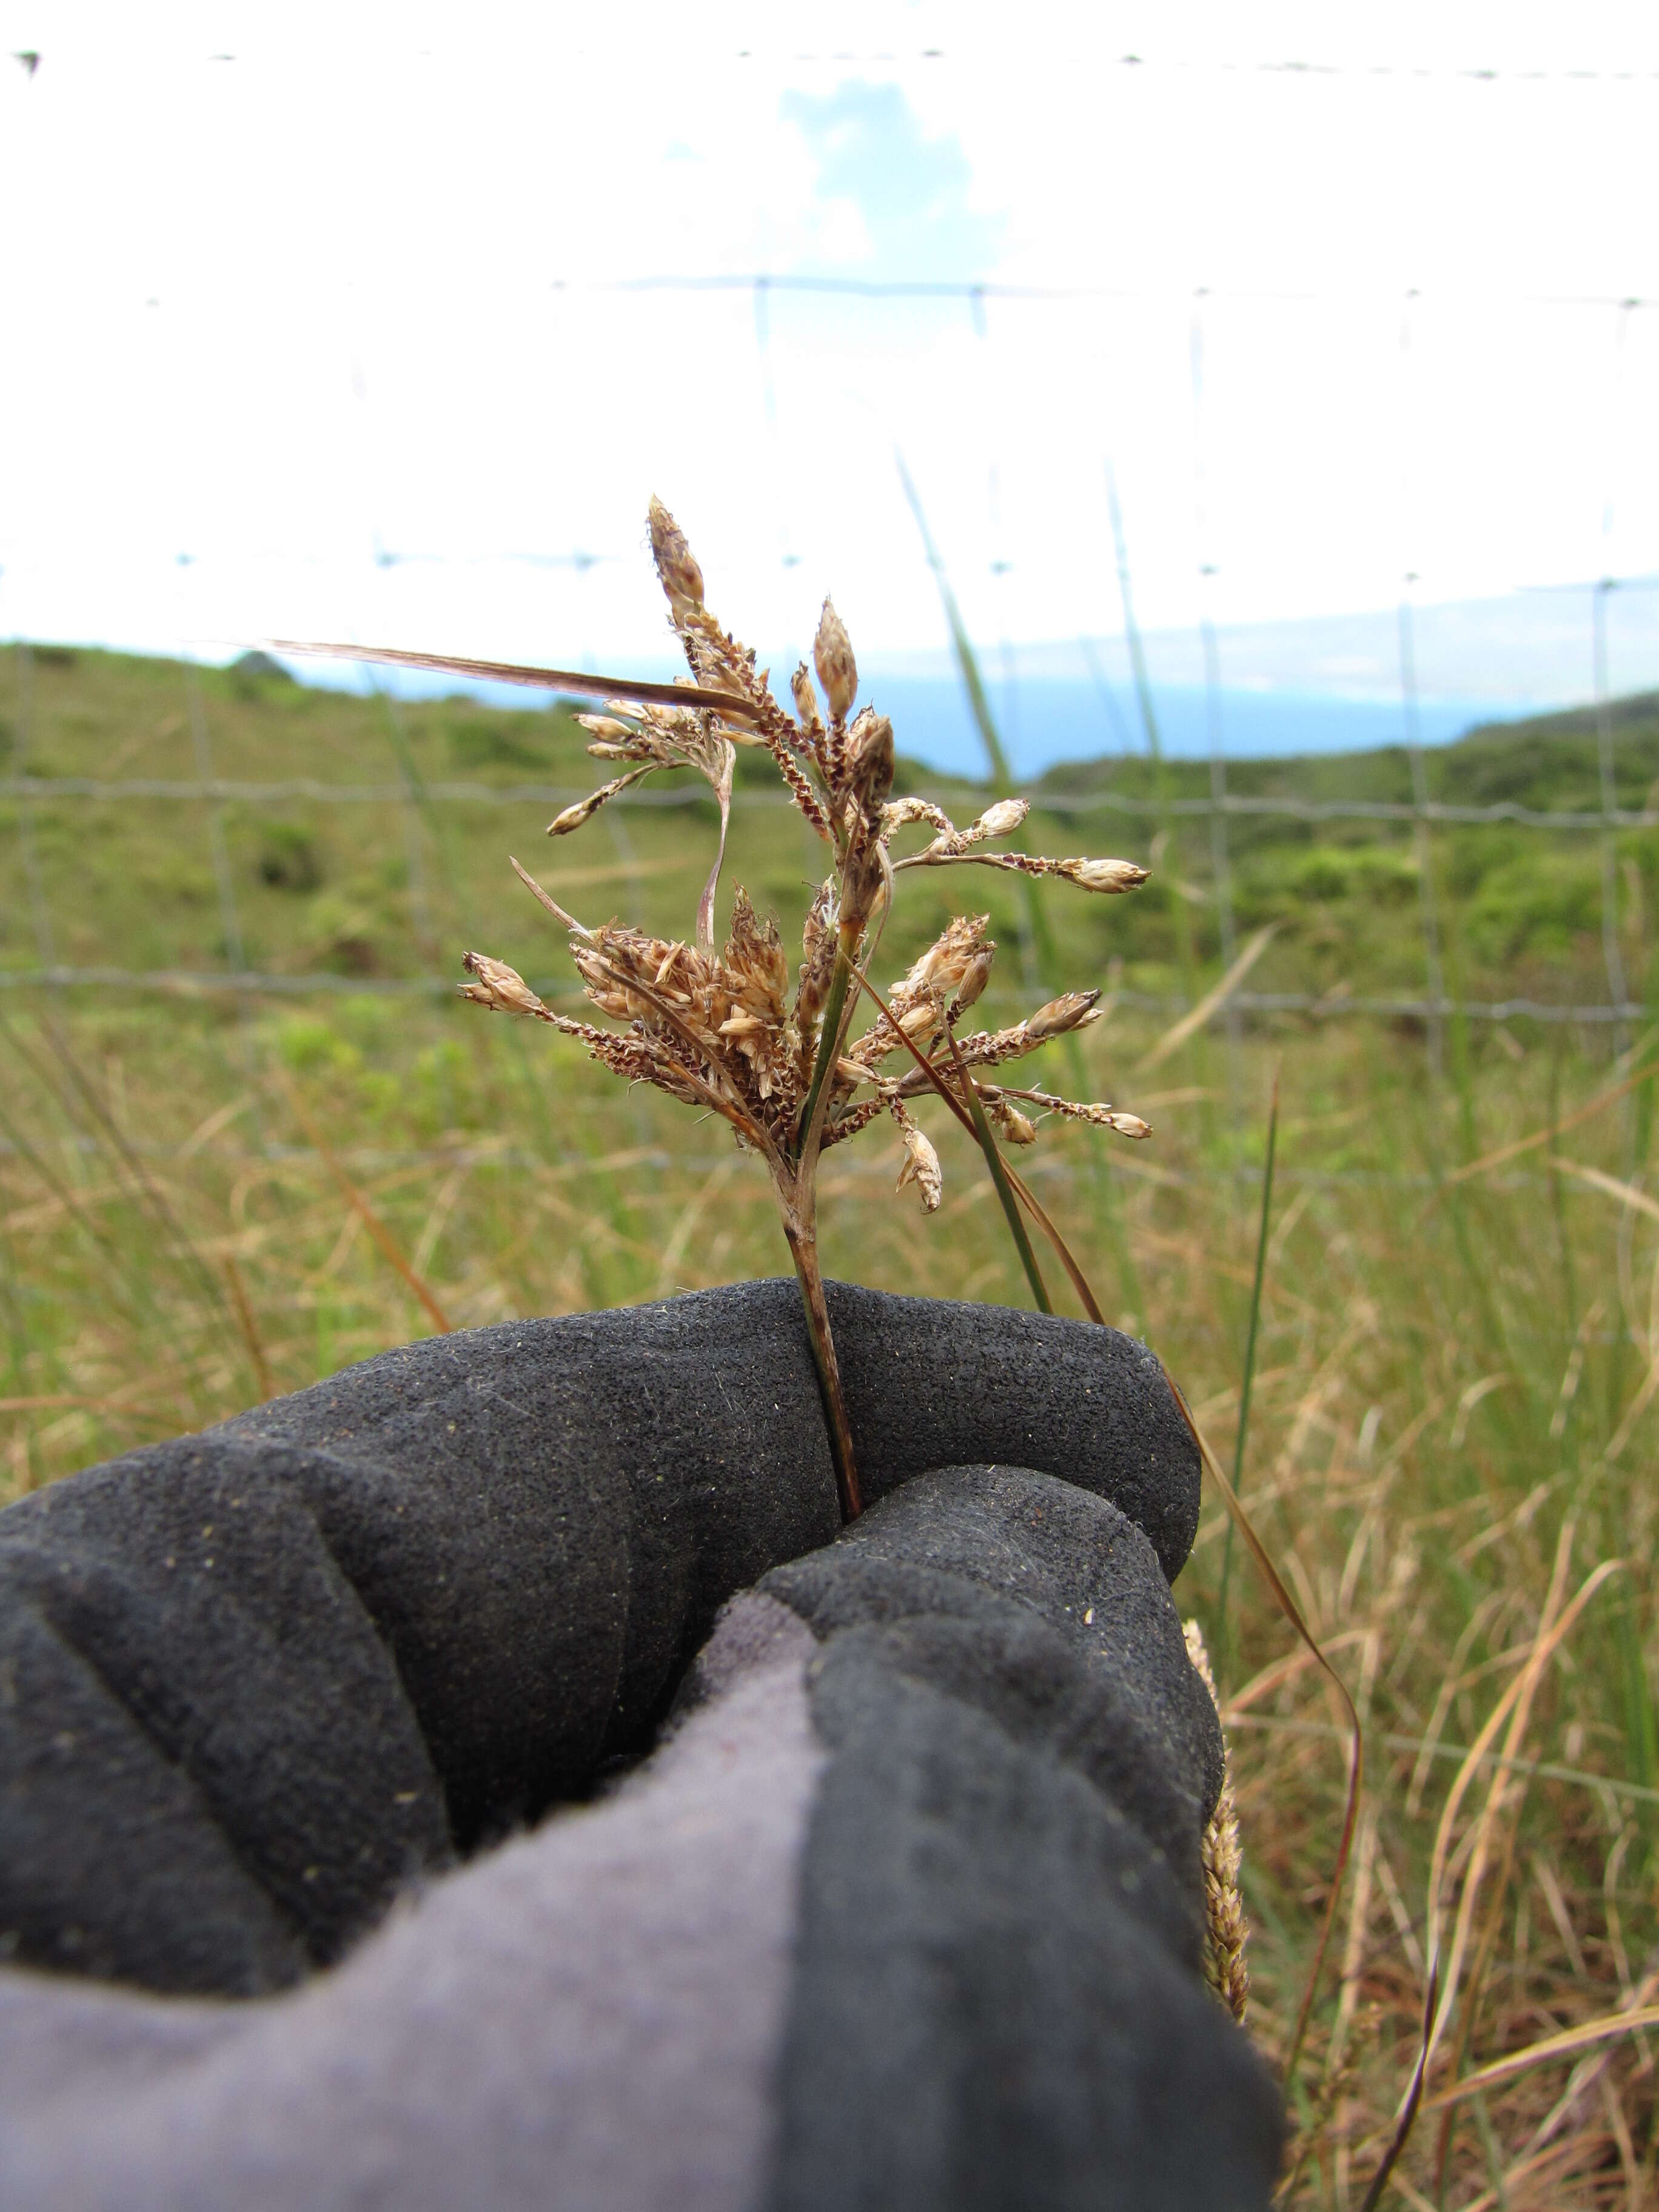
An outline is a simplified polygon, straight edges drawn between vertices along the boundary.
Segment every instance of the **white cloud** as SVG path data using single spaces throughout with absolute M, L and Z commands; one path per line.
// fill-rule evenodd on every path
M 36 72 L 0 60 L 0 191 L 9 211 L 0 483 L 0 629 L 171 647 L 180 638 L 337 631 L 521 658 L 637 655 L 661 641 L 640 520 L 652 488 L 677 505 L 730 616 L 769 646 L 799 645 L 830 586 L 866 649 L 933 642 L 940 620 L 892 464 L 902 447 L 976 629 L 1024 641 L 1110 629 L 1117 609 L 1101 487 L 1109 453 L 1121 484 L 1146 620 L 1190 619 L 1206 557 L 1224 618 L 1388 605 L 1408 567 L 1439 598 L 1659 565 L 1659 309 L 1545 304 L 1552 296 L 1659 296 L 1649 167 L 1659 118 L 1659 32 L 1649 9 L 1524 7 L 987 9 L 869 3 L 823 12 L 771 6 L 587 10 L 573 40 L 566 12 L 279 7 L 0 10 L 5 50 L 39 47 Z M 987 301 L 981 337 L 966 304 L 771 293 L 763 355 L 750 293 L 616 292 L 618 280 L 761 270 L 1100 288 L 1081 300 Z M 1205 353 L 1201 410 L 1190 369 L 1195 315 Z

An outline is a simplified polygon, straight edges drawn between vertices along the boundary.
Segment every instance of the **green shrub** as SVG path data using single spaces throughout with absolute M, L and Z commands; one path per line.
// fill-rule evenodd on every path
M 260 880 L 270 887 L 307 893 L 316 889 L 323 880 L 323 870 L 312 833 L 302 826 L 281 821 L 270 821 L 261 824 L 261 843 L 256 867 Z

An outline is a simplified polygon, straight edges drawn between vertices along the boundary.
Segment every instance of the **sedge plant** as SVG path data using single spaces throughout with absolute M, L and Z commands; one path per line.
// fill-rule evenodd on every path
M 547 1006 L 508 963 L 469 951 L 464 995 L 489 1010 L 544 1022 L 576 1040 L 611 1072 L 720 1116 L 767 1170 L 797 1279 L 823 1395 L 843 1518 L 851 1521 L 862 1504 L 854 1449 L 818 1257 L 817 1188 L 823 1155 L 884 1117 L 896 1124 L 906 1151 L 898 1183 L 916 1188 L 924 1212 L 938 1210 L 943 1182 L 939 1156 L 914 1109 L 935 1092 L 987 1140 L 1028 1146 L 1048 1116 L 1085 1121 L 1136 1140 L 1152 1133 L 1137 1115 L 982 1077 L 1098 1018 L 1098 989 L 1067 990 L 1012 1027 L 958 1033 L 987 986 L 995 951 L 986 915 L 959 914 L 883 999 L 867 978 L 901 876 L 915 868 L 979 867 L 1059 878 L 1090 893 L 1124 894 L 1146 880 L 1146 871 L 1128 860 L 1043 857 L 994 848 L 1024 823 L 1029 802 L 1004 797 L 962 830 L 930 800 L 891 795 L 895 759 L 892 723 L 869 704 L 854 712 L 859 682 L 852 641 L 830 600 L 824 602 L 810 671 L 803 662 L 791 679 L 792 713 L 770 691 L 768 673 L 707 608 L 702 570 L 670 512 L 654 499 L 648 512 L 652 553 L 690 675 L 678 687 L 606 681 L 605 712 L 582 716 L 592 755 L 617 763 L 620 772 L 549 825 L 554 837 L 575 832 L 617 794 L 659 769 L 693 769 L 709 782 L 720 809 L 719 844 L 689 933 L 672 941 L 617 921 L 590 927 L 568 913 L 514 859 L 514 871 L 563 929 L 588 999 L 607 1025 L 573 1018 Z M 736 889 L 726 945 L 714 946 L 714 903 L 728 829 L 736 748 L 764 749 L 799 811 L 825 847 L 828 872 L 810 904 L 793 981 L 778 927 Z M 866 994 L 881 1009 L 857 1036 L 854 1021 Z M 1022 1255 L 1043 1298 L 1021 1229 Z

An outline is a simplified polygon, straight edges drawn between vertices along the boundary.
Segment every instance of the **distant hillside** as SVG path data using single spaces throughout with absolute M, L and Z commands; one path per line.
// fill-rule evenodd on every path
M 1425 749 L 1423 758 L 1429 798 L 1435 802 L 1462 805 L 1519 805 L 1538 811 L 1598 811 L 1601 804 L 1597 721 L 1594 709 L 1582 709 L 1476 728 L 1452 743 Z M 1227 790 L 1242 796 L 1373 800 L 1409 805 L 1413 799 L 1411 771 L 1403 744 L 1364 752 L 1228 761 Z M 1172 797 L 1207 798 L 1212 786 L 1207 762 L 1168 761 L 1160 773 L 1149 760 L 1120 758 L 1058 765 L 1036 787 L 1056 795 L 1115 790 L 1151 797 L 1161 788 Z M 1609 706 L 1617 805 L 1629 810 L 1647 807 L 1659 772 L 1659 691 L 1616 700 Z
M 315 971 L 368 982 L 454 975 L 460 950 L 472 944 L 557 975 L 563 957 L 510 878 L 509 852 L 534 865 L 586 920 L 624 912 L 671 935 L 684 932 L 715 825 L 705 791 L 672 804 L 672 776 L 604 811 L 578 838 L 545 842 L 554 793 L 576 795 L 602 780 L 567 701 L 508 712 L 454 698 L 403 703 L 309 688 L 259 665 L 190 672 L 172 662 L 58 647 L 0 651 L 0 970 L 30 973 L 45 964 L 207 975 L 236 963 L 294 982 Z M 1153 882 L 1129 900 L 1054 896 L 1048 909 L 1068 969 L 1154 994 L 1192 991 L 1221 955 L 1220 862 L 1235 931 L 1277 925 L 1250 988 L 1270 992 L 1419 997 L 1425 976 L 1419 845 L 1411 822 L 1232 814 L 1219 841 L 1204 815 L 1176 811 L 1209 799 L 1208 763 L 1116 758 L 1057 767 L 1032 787 L 1031 850 L 1124 854 L 1152 868 Z M 1469 999 L 1605 1000 L 1599 830 L 1542 830 L 1502 823 L 1433 828 L 1429 887 L 1449 988 Z M 1430 798 L 1450 805 L 1595 813 L 1601 803 L 1595 717 L 1576 712 L 1484 729 L 1423 756 Z M 823 852 L 778 797 L 767 758 L 742 753 L 726 890 L 743 882 L 793 940 Z M 1413 781 L 1403 749 L 1229 763 L 1228 791 L 1253 799 L 1410 805 Z M 1012 945 L 1026 927 L 1017 880 L 979 868 L 931 871 L 896 917 L 882 949 L 894 972 L 951 913 L 971 902 Z M 1615 840 L 1621 945 L 1630 988 L 1649 989 L 1651 915 L 1659 910 L 1659 838 L 1623 830 Z M 1618 804 L 1640 809 L 1659 785 L 1659 693 L 1617 702 L 1611 713 Z M 933 794 L 964 821 L 983 803 L 981 790 L 902 762 L 900 787 Z M 216 804 L 164 788 L 197 781 L 203 762 L 236 790 Z M 153 787 L 102 798 L 40 787 L 78 779 Z

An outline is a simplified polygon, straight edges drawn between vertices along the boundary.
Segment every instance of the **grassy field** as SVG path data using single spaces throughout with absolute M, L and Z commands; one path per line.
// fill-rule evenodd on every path
M 1316 995 L 1318 1011 L 1211 1024 L 1164 1051 L 1171 1023 L 1221 972 L 1210 824 L 1174 809 L 1208 791 L 1208 769 L 1139 762 L 1059 770 L 1040 787 L 1033 846 L 1143 860 L 1158 879 L 1130 900 L 1054 897 L 1047 906 L 1067 981 L 1108 984 L 1112 1011 L 1082 1039 L 1091 1094 L 1145 1113 L 1157 1134 L 1134 1148 L 1076 1127 L 1044 1133 L 1031 1172 L 1112 1314 L 1159 1349 L 1227 1459 L 1238 1414 L 1269 1087 L 1280 1080 L 1279 1163 L 1243 1486 L 1283 1574 L 1352 1686 L 1367 1722 L 1368 1777 L 1355 1855 L 1293 2100 L 1303 2135 L 1294 2202 L 1358 2208 L 1411 2069 L 1431 1924 L 1440 1929 L 1449 2012 L 1429 2080 L 1431 2099 L 1505 2053 L 1659 1996 L 1655 1913 L 1654 1457 L 1659 1426 L 1659 1238 L 1649 1025 L 1450 1021 L 1436 1068 L 1423 1022 L 1344 1015 L 1344 1000 L 1424 991 L 1423 859 L 1410 823 L 1233 818 L 1229 886 L 1238 936 L 1275 925 L 1248 988 Z M 566 1041 L 467 1009 L 448 993 L 466 945 L 509 959 L 548 993 L 569 988 L 561 945 L 506 866 L 511 849 L 586 921 L 617 914 L 684 935 L 713 843 L 708 804 L 611 807 L 577 838 L 546 844 L 552 797 L 597 781 L 565 711 L 501 714 L 453 701 L 401 708 L 155 661 L 37 651 L 0 653 L 1 976 L 62 965 L 198 977 L 241 966 L 296 986 L 289 994 L 104 983 L 0 988 L 0 1452 L 11 1494 L 145 1439 L 198 1425 L 412 1335 L 786 1270 L 764 1178 L 710 1126 L 602 1077 Z M 1329 1885 L 1344 1796 L 1340 1715 L 1239 1552 L 1221 1619 L 1224 1523 L 1212 1501 L 1176 1595 L 1217 1651 L 1240 1791 L 1258 2039 L 1282 2055 Z M 1659 2140 L 1649 2045 L 1628 2033 L 1527 2068 L 1420 2117 L 1390 2201 L 1464 2208 L 1633 2204 L 1652 2191 Z M 1427 884 L 1449 992 L 1463 1000 L 1607 1000 L 1598 837 L 1500 823 L 1435 828 Z M 900 1150 L 876 1131 L 825 1164 L 825 1267 L 894 1290 L 1027 1302 L 981 1163 L 923 1109 L 945 1164 L 944 1213 L 929 1223 L 891 1192 Z M 1594 727 L 1566 717 L 1470 738 L 1428 759 L 1431 796 L 1449 804 L 1591 811 L 1601 804 Z M 910 878 L 881 960 L 896 975 L 962 895 L 995 917 L 998 1014 L 1046 996 L 1012 885 L 982 872 Z M 726 875 L 797 931 L 817 858 L 797 818 L 744 779 Z M 1410 799 L 1404 755 L 1236 765 L 1229 787 L 1265 797 Z M 1632 997 L 1654 1005 L 1655 836 L 1631 831 L 1614 842 L 1619 951 Z M 1659 777 L 1659 701 L 1617 712 L 1618 800 L 1640 807 Z M 15 778 L 172 783 L 207 775 L 278 789 L 220 800 L 19 791 Z M 333 804 L 308 784 L 372 793 Z

